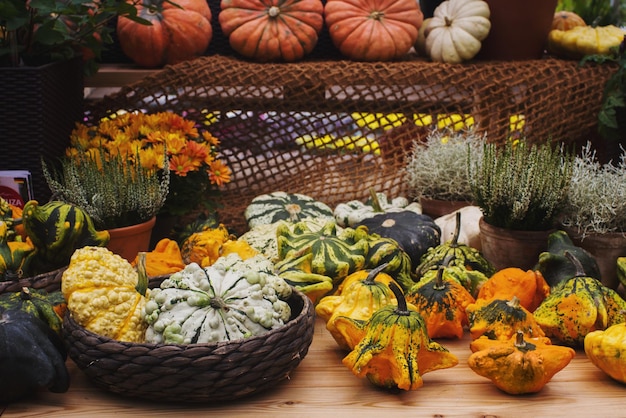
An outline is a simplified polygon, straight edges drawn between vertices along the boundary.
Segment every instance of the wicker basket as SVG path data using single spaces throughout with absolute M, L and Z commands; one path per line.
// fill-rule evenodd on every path
M 92 381 L 99 388 L 121 395 L 156 401 L 197 402 L 212 402 L 234 400 L 275 387 L 277 383 L 287 378 L 305 357 L 312 341 L 314 328 L 314 308 L 309 298 L 296 289 L 288 301 L 292 309 L 292 319 L 284 326 L 259 336 L 222 343 L 178 345 L 170 344 L 142 344 L 116 341 L 90 332 L 77 325 L 69 314 L 65 316 L 63 333 L 69 348 L 69 356 Z
M 20 280 L 4 281 L 0 282 L 0 294 L 10 292 L 19 292 L 24 286 L 49 292 L 57 291 L 61 289 L 61 282 L 63 273 L 67 267 L 62 267 L 62 268 L 30 277 L 18 279 Z

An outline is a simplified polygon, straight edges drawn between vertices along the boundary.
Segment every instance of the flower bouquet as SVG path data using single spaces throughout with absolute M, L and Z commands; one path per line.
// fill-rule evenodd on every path
M 119 112 L 91 126 L 81 123 L 77 124 L 70 137 L 70 147 L 67 151 L 68 156 L 77 156 L 83 153 L 98 153 L 103 151 L 106 157 L 111 159 L 121 157 L 132 161 L 137 154 L 137 161 L 143 166 L 150 169 L 163 170 L 165 163 L 169 163 L 170 178 L 169 191 L 166 200 L 159 213 L 161 215 L 183 216 L 199 210 L 214 211 L 217 206 L 215 199 L 219 192 L 218 188 L 230 181 L 231 171 L 225 162 L 218 158 L 219 139 L 207 131 L 202 131 L 196 123 L 172 112 L 145 113 L 139 112 Z M 164 153 L 168 158 L 163 158 Z

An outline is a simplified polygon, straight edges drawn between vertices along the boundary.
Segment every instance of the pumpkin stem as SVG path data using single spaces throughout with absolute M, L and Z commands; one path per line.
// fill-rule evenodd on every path
M 136 287 L 137 292 L 145 297 L 148 286 L 148 277 L 146 269 L 146 252 L 139 252 L 138 255 L 137 267 L 138 277 L 138 281 Z
M 395 282 L 390 282 L 389 287 L 394 294 L 397 300 L 397 306 L 394 312 L 398 315 L 406 316 L 410 315 L 410 311 L 408 309 L 407 303 L 403 293 L 399 286 Z
M 585 277 L 586 275 L 584 268 L 582 264 L 578 258 L 573 255 L 570 251 L 565 251 L 564 254 L 567 259 L 573 264 L 576 270 L 574 277 Z
M 537 347 L 535 345 L 525 340 L 523 331 L 519 330 L 517 330 L 516 334 L 516 338 L 514 346 L 518 349 L 525 352 L 533 350 Z
M 370 195 L 374 212 L 384 212 L 380 203 L 380 201 L 374 188 L 370 187 L 369 190 Z
M 277 17 L 280 13 L 280 8 L 277 6 L 271 6 L 268 10 L 268 15 L 273 18 Z
M 364 284 L 368 284 L 370 285 L 374 283 L 376 278 L 378 274 L 384 270 L 389 264 L 389 262 L 387 262 L 382 264 L 371 270 L 370 271 L 367 276 L 363 282 Z

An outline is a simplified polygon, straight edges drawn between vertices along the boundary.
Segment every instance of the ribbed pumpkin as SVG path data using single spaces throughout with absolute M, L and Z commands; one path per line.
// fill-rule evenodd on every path
M 388 61 L 400 58 L 407 54 L 417 39 L 419 29 L 423 21 L 423 15 L 418 3 L 414 0 L 328 0 L 324 9 L 324 17 L 332 41 L 344 56 L 350 59 L 358 61 Z
M 159 0 L 143 0 L 136 5 L 138 17 L 148 20 L 151 25 L 139 23 L 124 17 L 119 17 L 117 25 L 117 34 L 120 46 L 124 54 L 140 66 L 149 67 L 158 67 L 168 64 L 173 64 L 201 56 L 206 50 L 212 38 L 213 34 L 211 23 L 211 11 L 206 1 L 188 0 L 176 0 L 172 3 Z M 138 3 L 133 0 L 127 0 L 128 3 Z
M 319 34 L 323 26 L 323 3 L 319 0 L 222 0 L 219 21 L 223 33 L 228 37 L 230 45 L 234 50 L 245 57 L 263 62 L 276 61 L 294 62 L 301 59 L 312 51 L 317 43 Z

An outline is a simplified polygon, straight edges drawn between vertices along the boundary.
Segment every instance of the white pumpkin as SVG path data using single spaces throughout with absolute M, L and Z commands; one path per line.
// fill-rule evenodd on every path
M 489 5 L 483 0 L 445 0 L 435 9 L 434 14 L 428 25 L 426 32 L 426 51 L 431 60 L 438 62 L 451 63 L 458 63 L 469 60 L 475 57 L 481 49 L 482 43 L 489 33 L 491 26 Z

